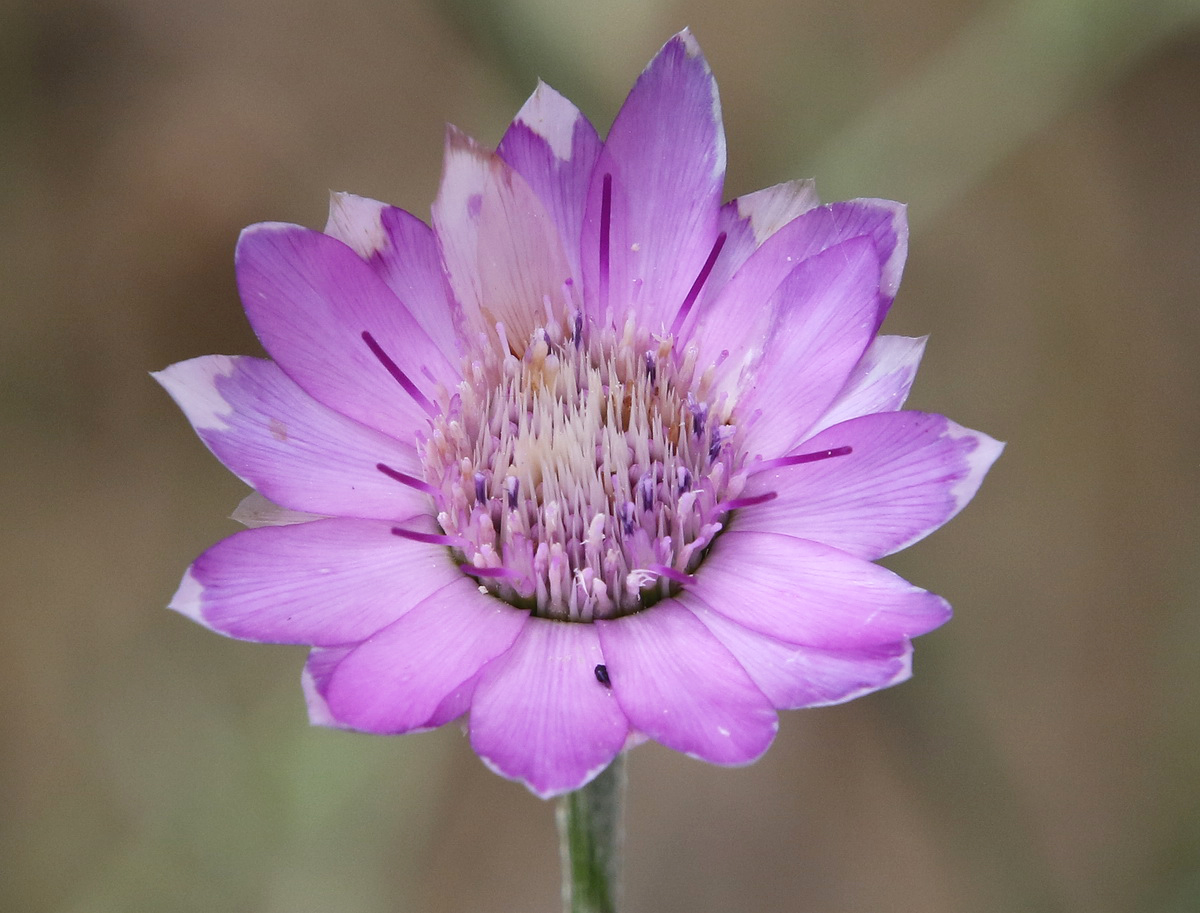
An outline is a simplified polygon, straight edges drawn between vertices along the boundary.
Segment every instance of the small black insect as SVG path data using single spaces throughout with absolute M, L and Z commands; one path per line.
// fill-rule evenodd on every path
M 611 688 L 611 680 L 606 665 L 602 664 L 595 665 L 594 672 L 595 676 L 598 681 L 607 688 Z

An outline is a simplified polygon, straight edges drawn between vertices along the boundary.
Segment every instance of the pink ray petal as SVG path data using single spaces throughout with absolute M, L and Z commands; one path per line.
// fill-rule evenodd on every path
M 735 522 L 738 530 L 760 530 L 815 540 L 871 561 L 909 546 L 950 520 L 969 502 L 1004 446 L 985 434 L 962 427 L 940 415 L 903 411 L 863 416 L 828 428 L 802 444 L 801 450 L 814 453 L 832 447 L 851 446 L 851 454 L 813 463 L 768 470 L 752 475 L 744 493 L 748 498 L 767 491 L 777 492 L 777 497 L 739 512 Z
M 693 36 L 685 30 L 671 39 L 642 73 L 614 121 L 592 177 L 584 226 L 581 258 L 588 312 L 596 319 L 606 320 L 605 308 L 619 323 L 630 309 L 637 311 L 642 326 L 653 332 L 669 327 L 709 255 L 715 241 L 726 162 L 725 141 L 715 80 Z M 599 254 L 606 227 L 609 253 L 608 277 L 601 277 Z M 607 227 L 602 218 L 605 176 L 611 186 L 611 213 Z M 601 301 L 601 284 L 606 278 L 610 301 Z
M 772 706 L 734 657 L 691 612 L 668 599 L 648 610 L 616 620 L 596 622 L 608 674 L 618 702 L 634 728 L 666 746 L 713 763 L 735 765 L 752 762 L 768 748 L 779 724 Z
M 523 177 L 541 201 L 557 227 L 571 275 L 578 282 L 581 276 L 580 241 L 589 184 L 602 144 L 594 128 L 572 103 L 546 84 L 540 84 L 519 112 L 499 144 L 497 151 L 501 158 Z
M 877 336 L 872 342 L 852 372 L 845 385 L 828 409 L 811 429 L 810 434 L 848 419 L 872 413 L 899 411 L 909 395 L 928 337 Z
M 347 193 L 332 193 L 325 233 L 346 243 L 374 269 L 430 338 L 447 361 L 456 365 L 462 357 L 459 335 L 460 314 L 444 272 L 435 236 L 431 228 L 415 216 L 399 208 Z
M 785 454 L 829 407 L 872 340 L 878 301 L 879 265 L 873 240 L 863 237 L 845 241 L 803 261 L 780 285 L 766 308 L 773 315 L 759 361 L 744 367 L 739 384 L 742 390 L 737 400 L 737 421 L 746 431 L 746 447 L 750 453 L 771 457 Z
M 503 324 L 508 343 L 519 353 L 529 341 L 534 329 L 546 325 L 548 310 L 565 325 L 572 301 L 568 299 L 571 275 L 557 224 L 526 180 L 495 153 L 488 152 L 458 130 L 448 128 L 441 188 L 433 207 L 433 220 L 449 277 L 471 331 L 497 341 L 496 323 Z
M 729 529 L 716 539 L 708 556 L 695 573 L 694 592 L 715 611 L 746 627 L 782 641 L 831 649 L 860 649 L 896 642 L 928 632 L 946 621 L 951 612 L 943 599 L 912 585 L 889 570 L 820 543 L 774 533 L 740 531 L 736 516 Z
M 605 663 L 595 625 L 565 623 L 532 617 L 508 652 L 490 663 L 482 673 L 471 704 L 470 730 L 472 746 L 490 768 L 506 777 L 524 782 L 534 793 L 544 798 L 579 788 L 603 770 L 623 747 L 630 728 L 611 689 L 598 680 L 596 669 Z
M 241 530 L 208 549 L 190 566 L 170 607 L 219 632 L 242 639 L 262 642 L 337 645 L 361 641 L 393 622 L 430 594 L 463 577 L 444 548 L 395 537 L 389 522 L 334 518 L 283 527 Z
M 293 510 L 328 516 L 335 515 L 382 519 L 406 517 L 431 508 L 430 496 L 385 476 L 376 468 L 379 462 L 409 474 L 420 475 L 420 463 L 414 447 L 345 417 L 311 398 L 273 362 L 249 357 L 206 356 L 175 364 L 154 375 L 177 402 L 210 450 L 234 473 L 277 504 Z
M 906 680 L 911 676 L 911 643 L 907 641 L 878 645 L 856 650 L 837 651 L 783 642 L 739 625 L 707 606 L 700 597 L 685 592 L 678 600 L 697 616 L 717 639 L 735 656 L 751 678 L 777 709 L 796 709 L 840 703 Z
M 243 231 L 237 251 L 238 284 L 248 318 L 268 353 L 303 390 L 334 410 L 407 443 L 429 423 L 429 402 L 437 398 L 439 389 L 457 382 L 458 372 L 373 269 L 345 244 L 321 232 L 281 223 L 260 223 Z M 410 387 L 402 385 L 363 339 L 368 332 L 406 376 Z
M 530 615 L 478 591 L 475 581 L 461 577 L 433 593 L 400 618 L 359 645 L 340 662 L 330 677 L 323 696 L 331 714 L 341 725 L 375 733 L 398 733 L 430 728 L 448 721 L 438 710 L 443 703 L 493 659 L 508 650 Z

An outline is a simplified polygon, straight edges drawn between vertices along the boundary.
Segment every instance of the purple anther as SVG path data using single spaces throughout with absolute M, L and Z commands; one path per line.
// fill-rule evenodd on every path
M 607 668 L 605 664 L 597 664 L 594 668 L 594 675 L 598 682 L 607 688 L 611 688 L 611 680 Z
M 626 536 L 632 536 L 635 528 L 636 510 L 636 506 L 633 502 L 625 501 L 620 506 L 618 510 L 624 531 Z
M 516 509 L 518 504 L 519 488 L 519 479 L 514 476 L 508 476 L 505 480 L 505 490 L 509 509 Z
M 678 493 L 682 494 L 692 488 L 693 478 L 691 473 L 685 466 L 679 466 L 677 472 L 677 479 Z
M 487 479 L 483 472 L 476 472 L 474 475 L 474 483 L 475 495 L 477 503 L 484 503 L 487 499 L 486 483 Z
M 644 510 L 649 510 L 653 507 L 655 499 L 656 481 L 656 473 L 653 467 L 649 472 L 642 476 L 637 485 L 637 491 L 639 499 Z
M 693 427 L 693 434 L 700 437 L 704 432 L 706 422 L 709 408 L 707 403 L 697 402 L 690 391 L 687 398 L 688 408 L 692 417 Z
M 723 436 L 719 428 L 714 431 L 709 448 L 709 456 L 710 460 L 716 460 L 723 445 Z

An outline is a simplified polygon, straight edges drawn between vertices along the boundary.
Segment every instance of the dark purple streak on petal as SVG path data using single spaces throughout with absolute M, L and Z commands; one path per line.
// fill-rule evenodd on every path
M 364 341 L 372 353 L 412 399 L 432 417 L 437 417 L 439 411 L 418 389 L 407 376 L 379 345 L 369 331 L 363 331 L 361 335 Z
M 702 267 L 679 309 L 671 327 L 671 334 L 677 336 L 692 307 L 700 293 L 727 239 L 727 233 L 722 231 L 717 236 L 709 255 Z
M 758 495 L 730 500 L 717 505 L 716 510 L 722 512 L 735 510 L 764 503 L 773 500 L 778 496 L 777 492 L 771 491 Z
M 460 547 L 467 544 L 465 539 L 461 537 L 424 533 L 419 531 L 406 529 L 394 526 L 391 530 L 392 534 L 398 537 L 428 544 L 441 545 L 451 547 Z
M 398 471 L 382 463 L 377 463 L 376 468 L 386 476 L 400 483 L 430 495 L 438 501 L 442 501 L 442 493 L 438 488 L 418 478 Z
M 791 455 L 763 462 L 753 467 L 752 472 L 756 473 L 761 471 L 814 462 L 830 458 L 848 455 L 853 452 L 853 448 L 848 445 L 835 448 L 809 453 Z
M 599 250 L 599 285 L 600 311 L 602 318 L 607 317 L 609 298 L 610 231 L 612 192 L 612 175 L 606 173 L 603 178 L 600 220 L 601 224 Z

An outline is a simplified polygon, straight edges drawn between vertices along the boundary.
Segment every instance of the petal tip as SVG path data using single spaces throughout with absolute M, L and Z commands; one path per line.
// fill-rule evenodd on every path
M 168 604 L 169 608 L 207 627 L 211 627 L 203 617 L 202 610 L 204 587 L 193 572 L 193 568 L 189 568 L 185 573 L 178 588 Z
M 389 249 L 390 239 L 381 217 L 386 204 L 368 198 L 345 192 L 330 191 L 329 212 L 324 233 L 350 246 L 363 260 Z

